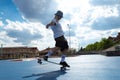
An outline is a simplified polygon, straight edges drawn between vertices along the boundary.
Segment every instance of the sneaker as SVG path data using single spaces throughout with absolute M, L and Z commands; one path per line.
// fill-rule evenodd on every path
M 48 61 L 48 56 L 44 56 L 43 59 L 46 61 Z
M 60 65 L 62 65 L 66 67 L 70 67 L 65 61 L 64 62 L 60 62 Z

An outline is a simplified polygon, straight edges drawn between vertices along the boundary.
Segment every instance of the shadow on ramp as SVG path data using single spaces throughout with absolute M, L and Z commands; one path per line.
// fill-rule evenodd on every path
M 39 78 L 35 79 L 36 80 L 57 80 L 57 76 L 58 77 L 67 73 L 67 72 L 59 70 L 58 71 L 46 72 L 47 73 L 34 74 L 27 76 L 22 77 L 24 78 L 37 77 Z

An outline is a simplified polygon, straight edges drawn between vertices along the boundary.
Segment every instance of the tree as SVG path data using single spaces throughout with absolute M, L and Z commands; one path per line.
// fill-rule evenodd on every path
M 110 47 L 114 45 L 114 42 L 108 39 L 104 38 L 102 38 L 100 42 L 96 42 L 93 44 L 86 45 L 88 46 L 85 48 L 85 51 L 94 51 L 103 50 Z

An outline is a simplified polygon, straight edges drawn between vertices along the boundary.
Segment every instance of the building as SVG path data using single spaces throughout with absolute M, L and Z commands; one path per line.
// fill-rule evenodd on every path
M 120 41 L 120 31 L 116 37 L 112 37 L 110 35 L 108 39 L 114 41 Z
M 102 51 L 102 54 L 108 56 L 120 56 L 120 45 L 119 44 L 114 46 L 113 46 L 107 49 Z
M 12 59 L 25 58 L 29 58 L 38 56 L 39 49 L 38 51 L 37 47 L 4 47 L 0 49 L 0 59 Z

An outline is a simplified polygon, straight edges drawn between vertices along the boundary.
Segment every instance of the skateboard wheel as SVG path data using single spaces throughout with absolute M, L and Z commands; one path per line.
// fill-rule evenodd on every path
M 38 63 L 41 64 L 42 64 L 42 60 L 40 59 L 38 59 Z
M 42 62 L 38 62 L 41 64 L 42 64 Z
M 66 67 L 61 67 L 60 70 L 62 71 L 66 70 Z

